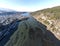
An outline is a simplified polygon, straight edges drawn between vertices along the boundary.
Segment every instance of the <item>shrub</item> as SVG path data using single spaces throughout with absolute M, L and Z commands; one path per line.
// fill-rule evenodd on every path
M 51 24 L 46 20 L 43 22 L 48 25 Z

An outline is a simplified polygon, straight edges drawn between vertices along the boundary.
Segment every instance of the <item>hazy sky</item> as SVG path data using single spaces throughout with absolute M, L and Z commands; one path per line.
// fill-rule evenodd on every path
M 34 11 L 42 9 L 51 7 L 55 6 L 59 6 L 60 4 L 60 0 L 0 0 L 0 7 L 2 8 L 6 8 L 15 10 L 20 11 Z

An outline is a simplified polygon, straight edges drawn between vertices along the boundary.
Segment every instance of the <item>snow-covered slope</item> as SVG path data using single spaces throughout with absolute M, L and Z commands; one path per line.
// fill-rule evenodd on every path
M 0 12 L 14 12 L 14 10 L 9 9 L 5 8 L 1 8 L 0 6 Z

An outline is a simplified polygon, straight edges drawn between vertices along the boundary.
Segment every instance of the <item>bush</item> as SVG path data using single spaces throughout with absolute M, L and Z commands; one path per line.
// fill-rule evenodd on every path
M 46 20 L 43 22 L 48 25 L 51 24 Z

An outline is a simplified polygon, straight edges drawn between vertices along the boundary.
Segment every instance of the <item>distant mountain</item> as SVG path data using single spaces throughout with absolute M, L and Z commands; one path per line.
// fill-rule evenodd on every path
M 14 14 L 18 12 L 10 9 L 4 8 L 0 8 L 0 15 L 5 15 Z
M 25 12 L 17 11 L 5 8 L 0 8 L 0 15 L 7 15 L 18 14 L 22 14 L 23 16 L 23 13 L 25 17 L 28 13 L 29 15 L 29 12 Z
M 0 12 L 13 12 L 15 11 L 10 9 L 4 8 L 0 8 Z

